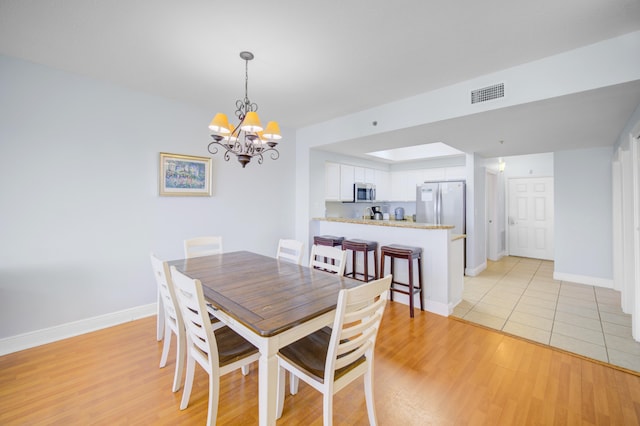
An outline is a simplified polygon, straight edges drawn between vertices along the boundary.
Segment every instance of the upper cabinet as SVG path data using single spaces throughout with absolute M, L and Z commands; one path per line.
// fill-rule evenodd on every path
M 355 166 L 354 169 L 354 183 L 375 183 L 375 170 L 373 169 L 363 167 L 359 167 Z
M 330 201 L 340 201 L 340 164 L 327 162 L 325 165 L 325 200 Z
M 420 183 L 428 181 L 440 181 L 445 180 L 445 176 L 446 176 L 444 168 L 432 168 L 430 169 L 424 169 L 423 172 L 423 179 Z
M 342 164 L 340 166 L 340 201 L 353 201 L 353 185 L 355 181 L 355 167 L 350 165 Z
M 371 183 L 376 185 L 376 201 L 388 201 L 411 202 L 416 200 L 416 186 L 426 181 L 459 180 L 466 180 L 466 166 L 461 166 L 407 170 L 389 172 L 381 170 L 345 164 L 327 162 L 325 166 L 325 201 L 341 201 L 346 202 L 353 201 L 353 183 Z
M 390 176 L 389 172 L 375 169 L 374 172 L 374 178 L 373 182 L 376 186 L 376 201 L 387 201 L 391 200 L 391 183 Z
M 445 176 L 444 180 L 466 180 L 466 167 L 464 166 L 459 166 L 455 167 L 448 167 L 444 169 Z

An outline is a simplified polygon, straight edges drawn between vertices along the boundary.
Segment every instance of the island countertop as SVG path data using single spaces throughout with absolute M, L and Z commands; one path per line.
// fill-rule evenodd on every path
M 456 228 L 452 225 L 441 225 L 424 223 L 420 223 L 408 221 L 384 220 L 361 219 L 349 218 L 313 218 L 312 220 L 343 223 L 358 224 L 378 226 L 421 229 L 451 229 Z

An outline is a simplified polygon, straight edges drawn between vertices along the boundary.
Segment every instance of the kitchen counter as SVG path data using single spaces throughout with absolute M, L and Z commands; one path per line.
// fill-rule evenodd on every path
M 310 236 L 329 235 L 341 236 L 347 239 L 360 239 L 378 242 L 378 247 L 391 244 L 399 244 L 423 248 L 423 257 L 422 272 L 424 289 L 422 294 L 425 310 L 444 316 L 450 315 L 457 304 L 461 301 L 464 282 L 464 241 L 465 235 L 453 234 L 454 225 L 442 225 L 419 223 L 406 221 L 338 218 L 313 218 L 310 223 Z M 407 282 L 408 274 L 406 266 L 396 268 L 395 274 L 398 282 Z M 394 301 L 409 305 L 409 295 L 395 294 Z M 362 256 L 359 255 L 358 270 L 362 270 Z M 414 305 L 419 306 L 418 295 L 414 295 Z M 351 262 L 347 262 L 347 269 L 350 270 Z M 385 272 L 389 272 L 388 265 Z
M 392 220 L 355 219 L 350 218 L 315 218 L 311 220 L 346 223 L 369 225 L 379 226 L 396 227 L 419 229 L 453 229 L 454 225 L 440 225 L 424 223 L 419 223 L 410 221 Z

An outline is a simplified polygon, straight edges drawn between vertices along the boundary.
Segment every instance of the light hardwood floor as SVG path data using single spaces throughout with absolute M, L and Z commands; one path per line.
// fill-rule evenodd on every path
M 410 320 L 407 306 L 390 301 L 381 327 L 375 357 L 375 390 L 378 419 L 381 425 L 421 425 L 484 424 L 488 425 L 553 424 L 640 424 L 640 377 L 545 346 L 532 343 L 458 320 L 418 311 L 414 320 Z M 62 424 L 149 425 L 204 424 L 207 416 L 207 375 L 198 367 L 190 405 L 185 411 L 179 411 L 181 392 L 170 392 L 176 351 L 173 346 L 167 368 L 158 369 L 162 343 L 155 340 L 155 316 L 107 329 L 0 357 L 0 425 Z M 257 425 L 257 368 L 256 364 L 247 378 L 237 371 L 222 378 L 218 425 Z M 321 395 L 301 382 L 299 394 L 286 397 L 283 417 L 277 424 L 298 425 L 322 425 Z M 334 408 L 334 423 L 340 425 L 362 425 L 368 423 L 361 379 L 336 394 Z

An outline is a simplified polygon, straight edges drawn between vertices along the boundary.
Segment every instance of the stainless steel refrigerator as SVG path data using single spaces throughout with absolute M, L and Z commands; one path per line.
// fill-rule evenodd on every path
M 465 222 L 466 211 L 465 204 L 466 197 L 465 192 L 465 181 L 443 181 L 439 182 L 427 182 L 417 186 L 416 207 L 416 222 L 423 223 L 429 223 L 456 226 L 451 231 L 452 234 L 465 234 L 466 231 Z

